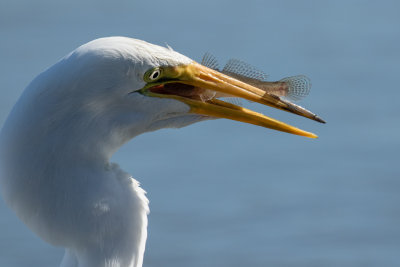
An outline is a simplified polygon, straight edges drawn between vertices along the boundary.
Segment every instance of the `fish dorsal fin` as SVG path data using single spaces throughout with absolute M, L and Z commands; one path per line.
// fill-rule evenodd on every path
M 219 65 L 217 60 L 213 55 L 208 52 L 206 52 L 203 57 L 201 63 L 202 65 L 212 69 L 215 70 L 219 71 Z
M 289 100 L 296 101 L 300 100 L 309 94 L 311 87 L 311 82 L 309 78 L 303 75 L 299 75 L 285 78 L 282 79 L 278 82 L 284 82 L 287 86 L 276 86 L 274 82 L 270 82 L 266 81 L 268 76 L 264 72 L 259 70 L 253 66 L 245 62 L 235 59 L 230 59 L 225 66 L 221 72 L 225 74 L 247 83 L 264 90 L 268 93 L 287 98 Z
M 224 74 L 261 89 L 270 94 L 284 98 L 290 101 L 298 101 L 305 97 L 309 94 L 311 87 L 311 81 L 307 76 L 303 75 L 292 76 L 284 78 L 276 82 L 267 81 L 267 74 L 253 66 L 247 63 L 237 59 L 229 59 L 227 63 L 221 71 Z M 214 56 L 207 52 L 203 57 L 201 64 L 209 68 L 220 71 L 218 62 Z M 240 101 L 234 100 L 236 102 Z
M 221 71 L 219 69 L 219 64 L 216 58 L 211 53 L 207 52 L 206 52 L 203 57 L 201 63 L 202 65 L 217 71 Z M 227 102 L 238 106 L 242 106 L 242 103 L 240 98 L 234 97 L 223 97 L 223 100 Z
M 259 70 L 253 66 L 245 62 L 235 59 L 230 59 L 224 67 L 222 71 L 223 73 L 234 77 L 240 80 L 244 80 L 245 77 L 248 82 L 249 78 L 251 80 L 265 81 L 267 79 L 267 75 L 262 71 Z

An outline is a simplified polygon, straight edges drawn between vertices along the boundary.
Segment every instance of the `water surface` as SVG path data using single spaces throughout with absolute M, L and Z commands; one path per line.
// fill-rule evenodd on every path
M 306 74 L 312 79 L 313 87 L 310 96 L 300 103 L 323 117 L 329 123 L 322 125 L 296 116 L 246 103 L 249 107 L 318 134 L 319 140 L 312 140 L 229 121 L 220 120 L 200 123 L 180 130 L 165 130 L 140 136 L 119 150 L 113 159 L 142 183 L 151 201 L 149 233 L 144 266 L 353 266 L 400 266 L 400 203 L 399 135 L 400 127 L 399 82 L 400 4 L 396 1 L 236 1 L 110 1 L 17 1 L 5 0 L 0 3 L 0 73 L 0 123 L 4 121 L 10 109 L 26 85 L 40 72 L 79 45 L 98 37 L 117 35 L 134 37 L 163 45 L 167 43 L 176 50 L 199 61 L 206 50 L 224 62 L 232 57 L 244 60 L 267 72 L 272 80 L 296 74 Z M 62 249 L 47 245 L 27 229 L 4 204 L 0 201 L 0 266 L 57 266 L 63 254 Z

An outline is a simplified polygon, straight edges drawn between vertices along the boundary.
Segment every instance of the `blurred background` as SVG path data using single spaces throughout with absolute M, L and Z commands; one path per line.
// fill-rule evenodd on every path
M 149 233 L 143 266 L 275 266 L 353 266 L 400 266 L 400 169 L 399 165 L 400 97 L 399 83 L 400 73 L 400 1 L 363 1 L 261 0 L 143 1 L 127 0 L 99 1 L 1 0 L 0 5 L 0 124 L 4 122 L 11 108 L 23 90 L 35 76 L 81 44 L 99 37 L 121 35 L 137 38 L 161 45 L 167 45 L 199 62 L 206 51 L 220 59 L 221 66 L 230 58 L 241 59 L 268 73 L 271 81 L 303 73 L 311 78 L 313 85 L 310 95 L 300 103 L 325 119 L 328 124 L 324 125 L 300 117 L 249 103 L 245 106 L 318 134 L 321 138 L 312 140 L 226 120 L 204 122 L 179 130 L 164 130 L 139 136 L 116 153 L 113 159 L 142 183 L 150 198 Z M 28 230 L 1 199 L 0 206 L 0 266 L 10 267 L 41 266 L 59 266 L 63 253 L 63 249 L 51 247 Z

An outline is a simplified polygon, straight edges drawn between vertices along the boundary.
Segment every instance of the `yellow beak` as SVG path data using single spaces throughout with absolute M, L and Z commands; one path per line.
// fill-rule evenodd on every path
M 188 65 L 183 65 L 163 68 L 164 72 L 163 76 L 169 79 L 164 83 L 181 83 L 205 90 L 210 90 L 216 93 L 216 95 L 238 97 L 283 110 L 316 120 L 320 122 L 320 118 L 308 111 L 298 106 L 283 100 L 258 88 L 243 82 L 194 62 Z M 148 91 L 145 93 L 151 96 L 172 98 L 185 103 L 190 106 L 190 112 L 192 113 L 210 116 L 220 118 L 224 118 L 244 122 L 276 130 L 307 137 L 312 138 L 318 138 L 315 134 L 302 130 L 248 109 L 225 102 L 216 98 L 212 98 L 206 101 L 202 101 L 174 94 L 161 94 Z

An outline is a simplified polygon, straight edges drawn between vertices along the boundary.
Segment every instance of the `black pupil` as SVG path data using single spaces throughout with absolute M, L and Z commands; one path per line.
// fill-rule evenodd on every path
M 157 71 L 153 72 L 152 77 L 152 79 L 156 79 L 159 75 L 159 73 L 160 72 Z

